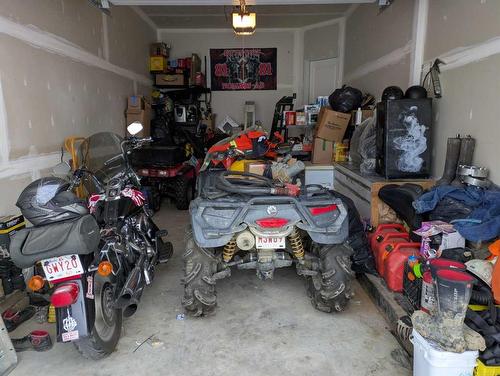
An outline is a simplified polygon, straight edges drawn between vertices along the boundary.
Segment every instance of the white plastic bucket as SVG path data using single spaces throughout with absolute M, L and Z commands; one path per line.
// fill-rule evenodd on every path
M 476 364 L 476 360 L 478 356 L 478 351 L 466 351 L 462 353 L 456 353 L 444 351 L 440 349 L 425 339 L 413 329 L 411 340 L 414 349 L 413 358 L 413 376 L 473 376 L 473 371 Z

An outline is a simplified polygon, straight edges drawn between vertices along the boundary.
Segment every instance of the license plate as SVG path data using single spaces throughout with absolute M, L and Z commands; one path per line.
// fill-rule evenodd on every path
M 273 236 L 268 237 L 256 236 L 256 248 L 259 249 L 284 249 L 285 247 L 285 237 L 271 237 Z
M 67 333 L 62 333 L 62 340 L 63 342 L 67 342 L 80 339 L 79 338 L 79 334 L 78 330 L 73 330 L 75 331 L 65 332 Z
M 61 279 L 83 274 L 83 268 L 78 255 L 66 255 L 43 260 L 41 262 L 47 280 L 50 281 Z

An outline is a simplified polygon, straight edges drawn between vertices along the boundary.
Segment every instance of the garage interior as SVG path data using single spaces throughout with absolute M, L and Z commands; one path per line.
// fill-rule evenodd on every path
M 500 302 L 500 200 L 500 166 L 495 166 L 499 111 L 496 99 L 500 85 L 500 1 L 484 0 L 3 0 L 0 5 L 0 194 L 0 310 L 0 374 L 23 375 L 30 373 L 113 375 L 128 372 L 181 375 L 282 375 L 500 375 L 500 317 L 497 313 Z M 70 179 L 74 192 L 84 201 L 84 215 L 71 205 L 53 201 L 64 216 L 46 222 L 28 217 L 22 199 L 30 186 L 40 190 L 50 179 Z M 91 193 L 84 175 L 93 168 L 91 158 L 102 159 L 101 173 L 117 160 L 105 159 L 113 145 L 120 149 L 123 166 L 141 178 L 136 182 L 129 172 L 120 176 L 121 194 L 144 212 L 110 217 L 111 175 L 101 190 Z M 112 296 L 113 338 L 107 342 L 93 336 L 100 277 Z M 87 217 L 100 234 L 93 250 L 53 251 Z M 103 248 L 133 238 L 131 224 L 145 239 L 125 265 Z M 51 259 L 71 256 L 80 271 L 51 276 Z M 54 298 L 60 285 L 75 286 L 75 295 L 68 304 Z M 125 304 L 124 290 L 136 270 L 140 288 L 132 289 Z M 66 342 L 80 342 L 94 338 L 89 350 Z M 35 191 L 33 200 L 42 200 L 47 191 Z M 90 229 L 81 246 L 90 249 Z M 262 205 L 263 214 L 256 217 L 254 205 Z M 119 135 L 104 140 L 101 131 Z M 230 211 L 226 199 L 241 211 Z M 150 227 L 143 231 L 142 214 Z M 225 221 L 234 221 L 231 232 Z

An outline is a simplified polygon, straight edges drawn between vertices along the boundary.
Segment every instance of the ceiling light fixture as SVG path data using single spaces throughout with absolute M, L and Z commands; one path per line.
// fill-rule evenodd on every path
M 240 6 L 235 9 L 232 14 L 232 23 L 233 29 L 237 35 L 251 35 L 255 32 L 256 26 L 256 13 L 248 11 L 245 0 L 240 0 Z

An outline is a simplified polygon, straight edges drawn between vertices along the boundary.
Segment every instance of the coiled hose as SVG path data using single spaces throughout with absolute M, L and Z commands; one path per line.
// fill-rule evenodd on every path
M 290 190 L 285 187 L 276 187 L 272 179 L 259 175 L 245 172 L 225 171 L 221 173 L 216 181 L 216 188 L 226 192 L 244 194 L 253 196 L 272 195 L 290 195 Z M 249 179 L 242 179 L 244 178 L 251 178 Z

